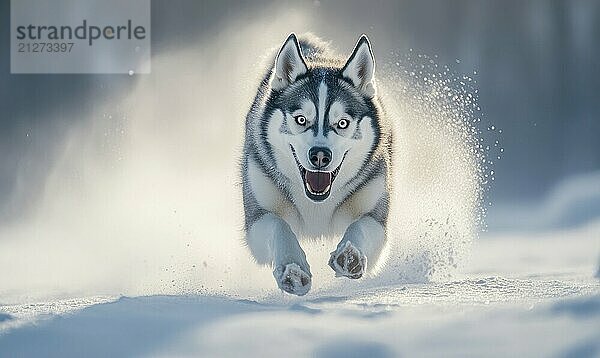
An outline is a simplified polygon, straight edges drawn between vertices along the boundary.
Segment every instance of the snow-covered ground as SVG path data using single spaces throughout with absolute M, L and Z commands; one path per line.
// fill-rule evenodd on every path
M 373 357 L 416 356 L 600 356 L 600 281 L 595 277 L 600 251 L 600 224 L 594 224 L 567 231 L 557 231 L 534 235 L 486 235 L 475 243 L 469 268 L 460 276 L 448 281 L 418 284 L 372 285 L 362 282 L 353 289 L 348 279 L 342 288 L 323 288 L 300 298 L 270 291 L 262 295 L 215 295 L 66 298 L 50 302 L 0 306 L 0 356 L 100 357 L 113 356 L 312 356 L 335 357 L 369 356 Z

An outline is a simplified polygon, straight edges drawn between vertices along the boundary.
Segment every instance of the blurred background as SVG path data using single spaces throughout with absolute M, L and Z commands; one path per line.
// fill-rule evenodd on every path
M 555 229 L 579 225 L 600 217 L 600 85 L 600 45 L 600 2 L 592 0 L 554 1 L 499 0 L 495 1 L 327 1 L 210 1 L 173 0 L 152 2 L 152 52 L 154 58 L 188 46 L 199 46 L 218 38 L 225 29 L 233 33 L 233 43 L 249 47 L 258 42 L 249 36 L 244 27 L 255 19 L 270 19 L 284 25 L 289 18 L 289 28 L 280 25 L 272 32 L 266 26 L 264 35 L 269 39 L 284 39 L 288 33 L 310 31 L 331 42 L 343 53 L 349 52 L 360 33 L 367 33 L 371 38 L 379 64 L 394 60 L 390 54 L 413 52 L 435 57 L 437 62 L 476 79 L 482 116 L 479 127 L 488 144 L 497 141 L 501 159 L 491 154 L 495 179 L 486 198 L 488 231 Z M 12 222 L 35 210 L 38 198 L 72 128 L 97 119 L 90 114 L 98 104 L 120 101 L 141 77 L 152 86 L 161 87 L 159 79 L 168 76 L 164 67 L 153 67 L 153 74 L 142 76 L 112 75 L 11 75 L 9 51 L 1 51 L 0 57 L 0 225 Z M 238 118 L 198 118 L 204 122 L 211 138 L 231 138 L 232 127 L 241 123 Z M 0 2 L 0 48 L 7 49 L 10 42 L 10 1 Z M 189 66 L 179 67 L 176 63 L 167 70 L 175 77 L 185 77 Z M 252 60 L 265 49 L 258 48 L 248 53 Z M 211 98 L 197 97 L 199 105 L 207 104 Z M 234 80 L 231 88 L 248 85 Z M 175 113 L 168 121 L 176 123 L 178 119 Z M 209 80 L 198 86 L 212 86 Z M 227 50 L 219 56 L 228 56 Z

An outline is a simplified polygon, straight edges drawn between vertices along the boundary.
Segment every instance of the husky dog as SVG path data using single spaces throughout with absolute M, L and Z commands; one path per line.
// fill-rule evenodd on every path
M 310 290 L 312 274 L 304 252 L 297 238 L 342 237 L 329 259 L 329 265 L 337 275 L 358 280 L 377 262 L 385 242 L 391 184 L 392 130 L 378 97 L 375 80 L 375 61 L 369 40 L 365 35 L 361 36 L 347 61 L 338 57 L 321 41 L 311 36 L 298 38 L 292 33 L 284 43 L 261 83 L 246 120 L 246 130 L 242 168 L 242 183 L 246 239 L 247 245 L 258 263 L 273 265 L 273 274 L 280 289 L 295 295 L 304 295 Z

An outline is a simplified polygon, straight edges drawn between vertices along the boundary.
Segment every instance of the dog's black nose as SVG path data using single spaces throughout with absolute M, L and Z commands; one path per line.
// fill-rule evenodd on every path
M 319 169 L 323 169 L 327 167 L 330 163 L 332 158 L 332 153 L 328 148 L 322 147 L 313 147 L 308 151 L 309 159 L 310 163 L 315 167 Z

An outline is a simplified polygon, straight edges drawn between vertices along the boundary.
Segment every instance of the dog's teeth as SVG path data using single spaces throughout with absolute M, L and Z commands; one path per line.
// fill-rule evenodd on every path
M 317 196 L 323 196 L 328 194 L 330 190 L 331 186 L 327 186 L 323 192 L 314 192 L 310 186 L 310 184 L 306 183 L 307 185 L 307 187 L 310 193 Z

